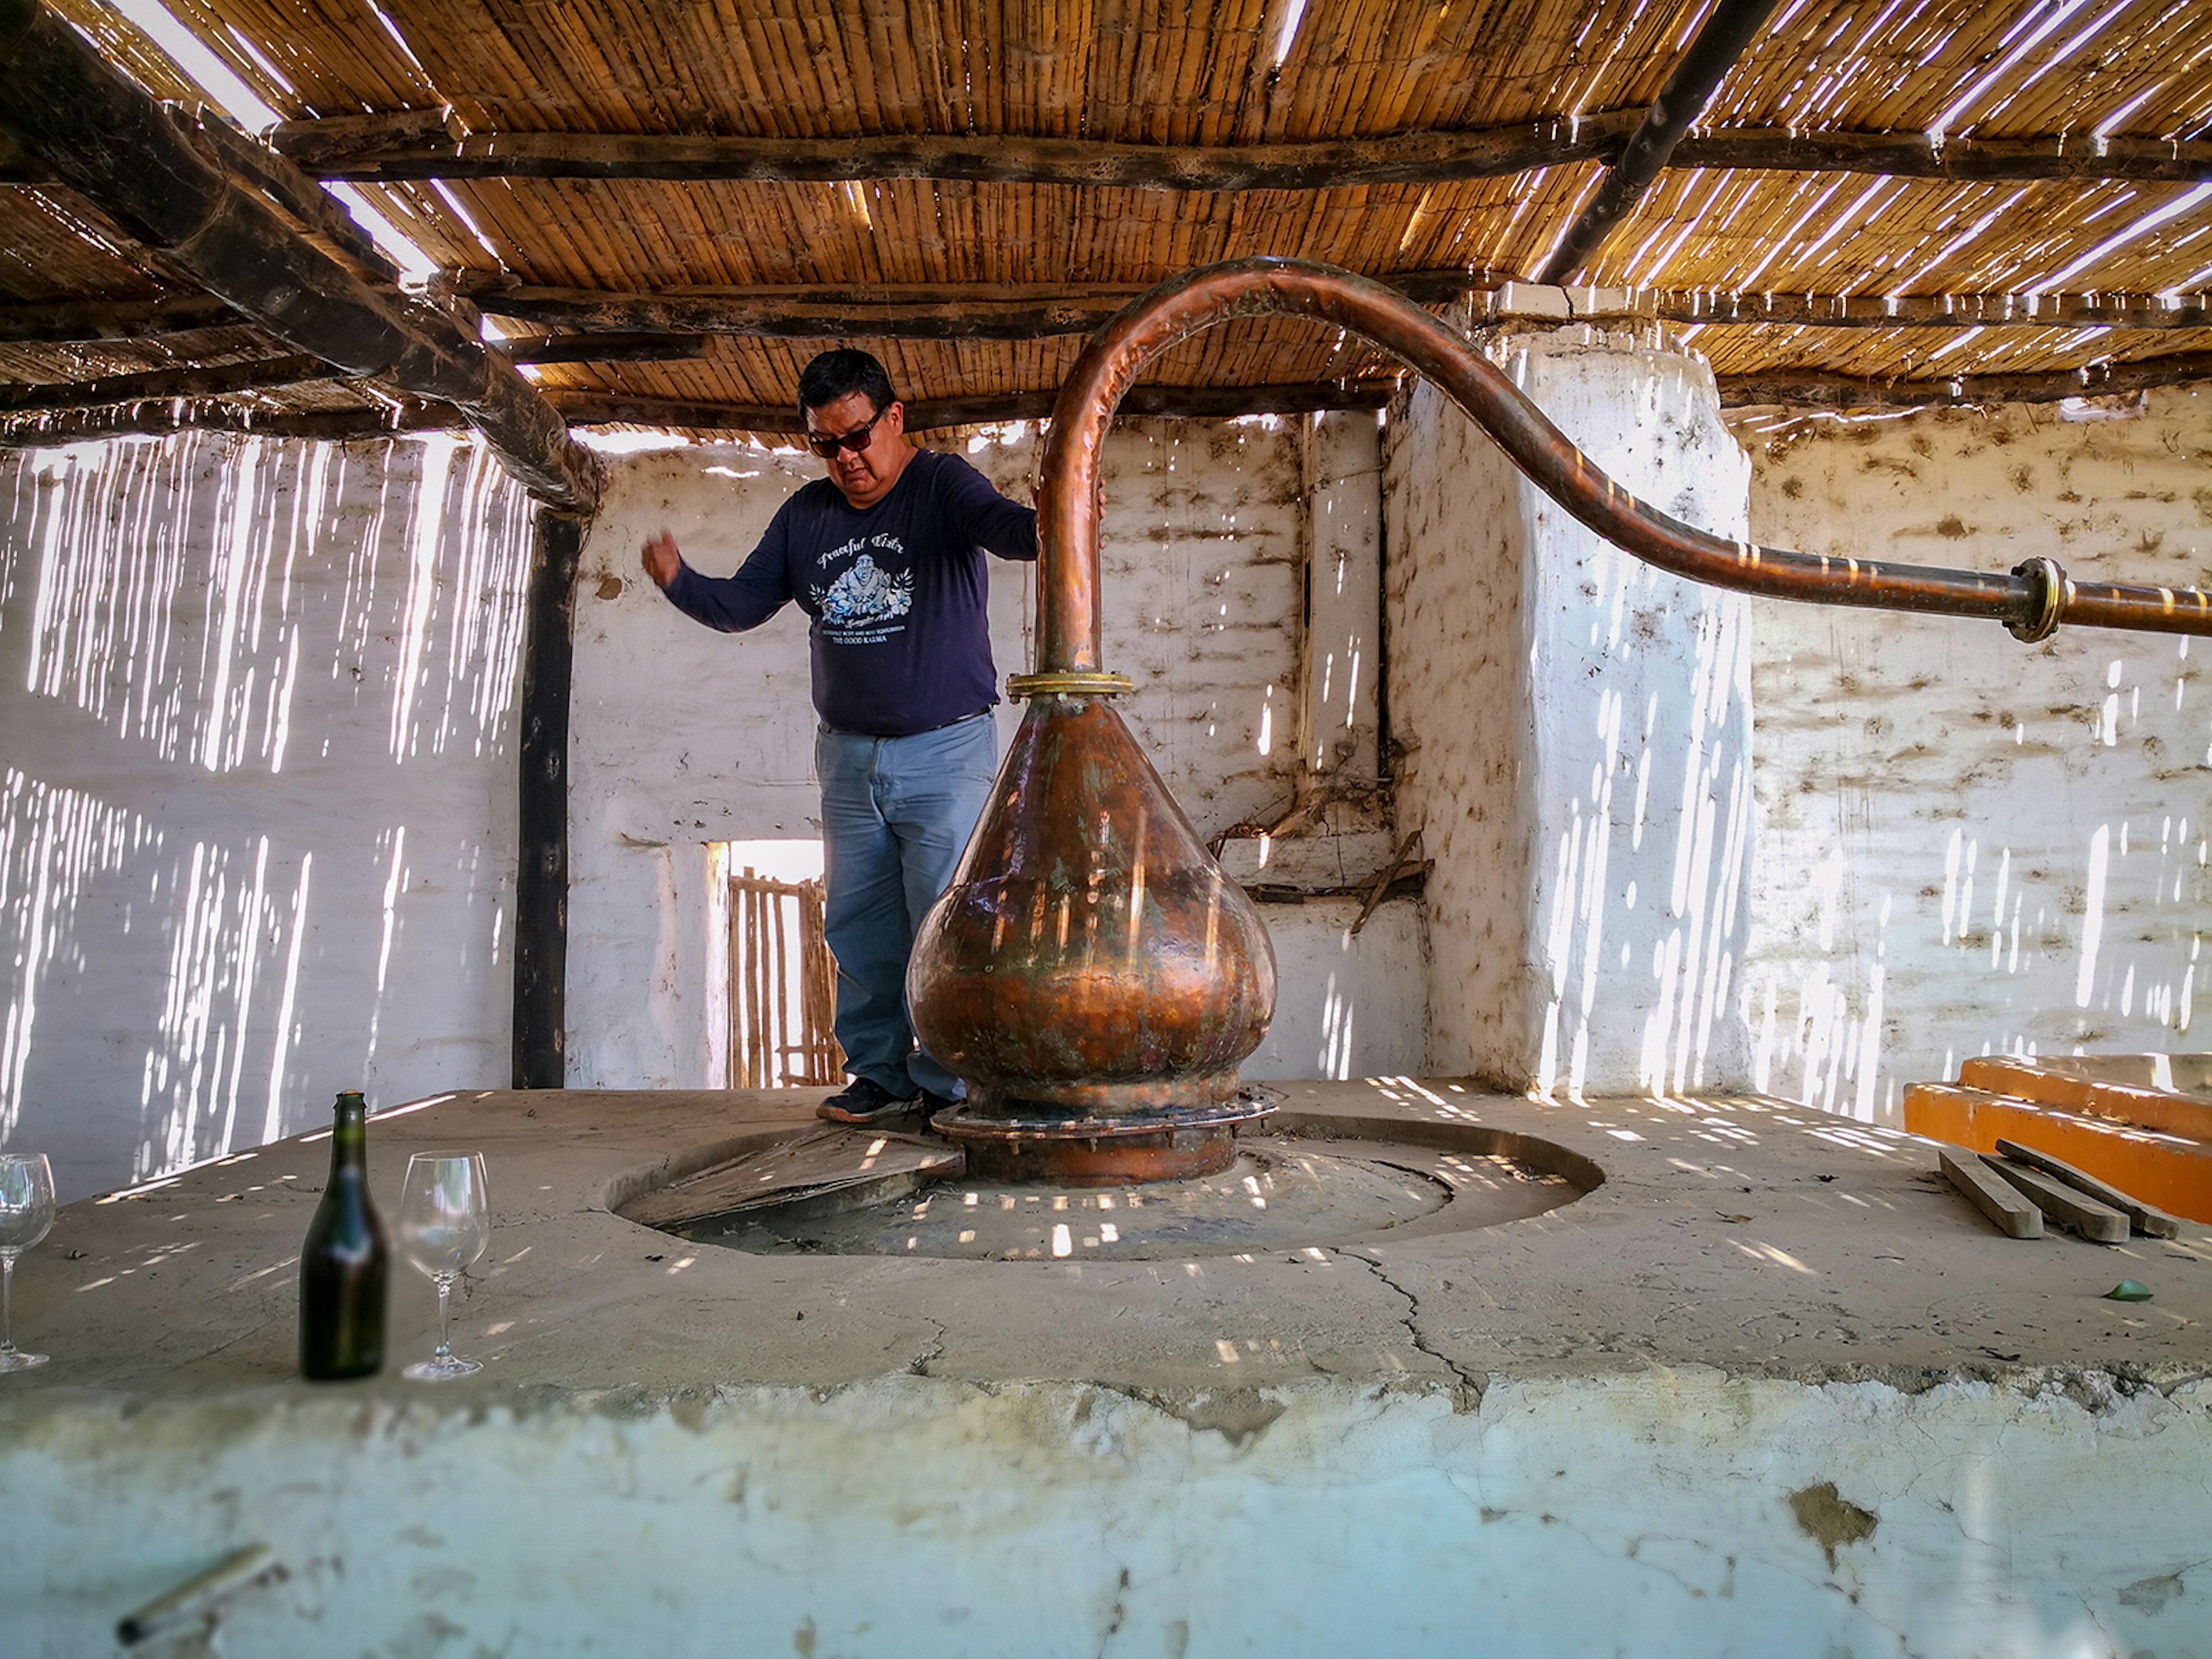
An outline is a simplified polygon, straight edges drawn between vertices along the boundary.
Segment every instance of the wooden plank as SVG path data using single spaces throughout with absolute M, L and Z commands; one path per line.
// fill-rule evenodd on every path
M 745 918 L 738 913 L 736 875 L 723 880 L 723 909 L 728 912 L 723 929 L 723 962 L 728 970 L 723 977 L 721 1017 L 726 1024 L 726 1034 L 723 1037 L 723 1069 L 731 1089 L 745 1087 L 745 1023 L 738 1016 L 738 994 L 736 976 L 745 950 Z
M 281 122 L 267 134 L 271 148 L 310 173 L 357 150 L 457 143 L 467 131 L 449 106 L 349 114 Z
M 211 151 L 232 176 L 246 180 L 313 234 L 325 237 L 369 276 L 385 283 L 396 283 L 401 274 L 340 203 L 289 159 L 236 128 L 224 116 L 203 106 L 171 104 L 167 107 L 182 131 Z
M 210 429 L 270 437 L 309 439 L 335 442 L 388 440 L 402 433 L 460 428 L 466 424 L 459 412 L 447 404 L 410 404 L 398 410 L 384 405 L 354 410 L 301 411 L 264 410 L 224 403 L 165 401 L 88 410 L 27 414 L 0 419 L 0 449 L 35 448 L 116 435 L 158 435 L 191 429 Z
M 1939 1163 L 1942 1172 L 1953 1187 L 1985 1215 L 2002 1231 L 2014 1238 L 2039 1238 L 2044 1234 L 2042 1211 L 1980 1163 L 1978 1157 L 1960 1155 L 1948 1148 L 1938 1147 Z
M 1907 1086 L 1903 1101 L 1904 1127 L 1910 1133 L 1980 1152 L 1994 1152 L 1999 1137 L 2035 1146 L 2187 1221 L 2212 1223 L 2212 1150 L 2202 1143 L 2098 1118 L 2075 1115 L 1956 1085 L 1915 1084 Z
M 1831 172 L 1978 182 L 2091 180 L 2193 183 L 2212 179 L 2212 143 L 2124 137 L 2085 141 L 2079 134 L 2050 134 L 2008 138 L 1965 138 L 1927 133 L 1743 128 L 1693 131 L 1677 146 L 1671 159 L 1676 168 L 1750 169 L 1803 173 Z
M 775 952 L 773 961 L 775 994 L 774 1051 L 776 1082 L 780 1085 L 789 1083 L 788 1048 L 790 1024 L 787 990 L 789 974 L 789 946 L 785 916 L 787 907 L 785 894 L 780 891 L 769 901 L 774 917 Z
M 361 181 L 515 178 L 831 182 L 918 179 L 1198 192 L 1317 190 L 1488 179 L 1615 157 L 1648 112 L 1640 107 L 1479 129 L 1416 131 L 1352 139 L 1225 145 L 1120 143 L 998 133 L 794 138 L 628 133 L 480 131 L 457 137 L 424 112 L 284 122 L 270 133 L 272 145 L 314 178 Z M 1808 131 L 1763 125 L 1688 131 L 1666 157 L 1668 168 L 1835 173 L 1978 181 L 2097 180 L 2193 183 L 2212 179 L 2212 143 L 2054 134 L 1983 140 L 1908 131 Z
M 2008 1139 L 2000 1138 L 1996 1143 L 1997 1153 L 2039 1170 L 2094 1200 L 2127 1216 L 2135 1230 L 2150 1237 L 2171 1238 L 2179 1237 L 2180 1224 L 2176 1218 L 2089 1175 L 2059 1158 Z
M 982 284 L 909 284 L 863 290 L 833 285 L 729 287 L 647 292 L 518 284 L 455 270 L 441 276 L 438 286 L 467 300 L 483 313 L 543 326 L 645 335 L 702 333 L 780 338 L 1036 339 L 1090 333 L 1146 289 L 1145 283 L 1035 285 L 1017 292 Z M 1497 273 L 1462 268 L 1383 272 L 1374 278 L 1421 304 L 1449 304 L 1503 281 Z M 1710 296 L 1684 296 L 1684 307 L 1712 304 Z
M 963 1161 L 960 1151 L 942 1142 L 874 1128 L 823 1128 L 804 1133 L 784 1143 L 744 1155 L 624 1204 L 622 1212 L 627 1219 L 660 1228 L 679 1226 L 713 1215 L 835 1191 L 842 1188 L 902 1175 L 929 1179 L 957 1174 Z
M 2025 1194 L 2052 1221 L 2069 1228 L 2092 1242 L 2112 1243 L 2124 1243 L 2130 1232 L 2128 1216 L 2051 1178 L 2039 1170 L 1986 1152 L 1981 1155 L 1983 1162 Z

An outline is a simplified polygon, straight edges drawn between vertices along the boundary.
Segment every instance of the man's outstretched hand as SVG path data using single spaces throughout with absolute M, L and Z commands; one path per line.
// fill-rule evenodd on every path
M 658 586 L 665 590 L 674 580 L 681 566 L 680 552 L 672 535 L 665 530 L 643 544 L 642 562 L 645 571 Z

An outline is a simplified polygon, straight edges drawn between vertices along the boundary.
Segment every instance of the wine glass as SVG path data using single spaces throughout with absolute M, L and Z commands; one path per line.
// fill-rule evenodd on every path
M 488 1246 L 489 1225 L 485 1168 L 480 1152 L 421 1152 L 410 1156 L 404 1179 L 398 1224 L 398 1247 L 406 1259 L 436 1284 L 441 1336 L 433 1357 L 404 1367 L 402 1375 L 413 1381 L 445 1381 L 471 1375 L 483 1369 L 480 1363 L 454 1356 L 449 1344 L 449 1306 L 453 1282 L 484 1254 Z
M 18 1255 L 46 1237 L 54 1221 L 55 1202 L 51 1170 L 46 1155 L 34 1153 L 0 1153 L 0 1372 L 28 1369 L 47 1363 L 49 1355 L 17 1351 L 12 1340 L 12 1279 Z

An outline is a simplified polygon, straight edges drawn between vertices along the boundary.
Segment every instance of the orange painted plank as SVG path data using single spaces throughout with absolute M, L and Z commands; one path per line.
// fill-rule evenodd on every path
M 1903 1103 L 1907 1132 L 1981 1152 L 1995 1152 L 1998 1138 L 2010 1139 L 2061 1158 L 2142 1201 L 2193 1221 L 2212 1224 L 2212 1148 L 2199 1141 L 2050 1109 L 1978 1089 L 1937 1084 L 1915 1084 L 1907 1087 Z
M 2037 1065 L 2034 1061 L 2004 1055 L 1969 1059 L 1961 1067 L 1960 1085 L 2072 1112 L 2116 1119 L 2172 1135 L 2212 1142 L 2212 1104 L 2191 1097 L 2098 1080 Z

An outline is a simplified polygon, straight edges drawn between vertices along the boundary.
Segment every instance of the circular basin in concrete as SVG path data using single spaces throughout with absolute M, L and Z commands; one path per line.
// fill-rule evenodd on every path
M 928 1135 L 817 1129 L 777 1139 L 671 1186 L 629 1196 L 618 1212 L 691 1241 L 752 1253 L 923 1256 L 983 1261 L 1156 1260 L 1311 1249 L 1376 1237 L 1464 1231 L 1524 1218 L 1573 1201 L 1604 1179 L 1595 1164 L 1553 1143 L 1474 1124 L 1280 1114 L 1261 1133 L 1246 1132 L 1230 1170 L 1188 1180 L 1105 1188 L 967 1179 L 957 1150 Z

